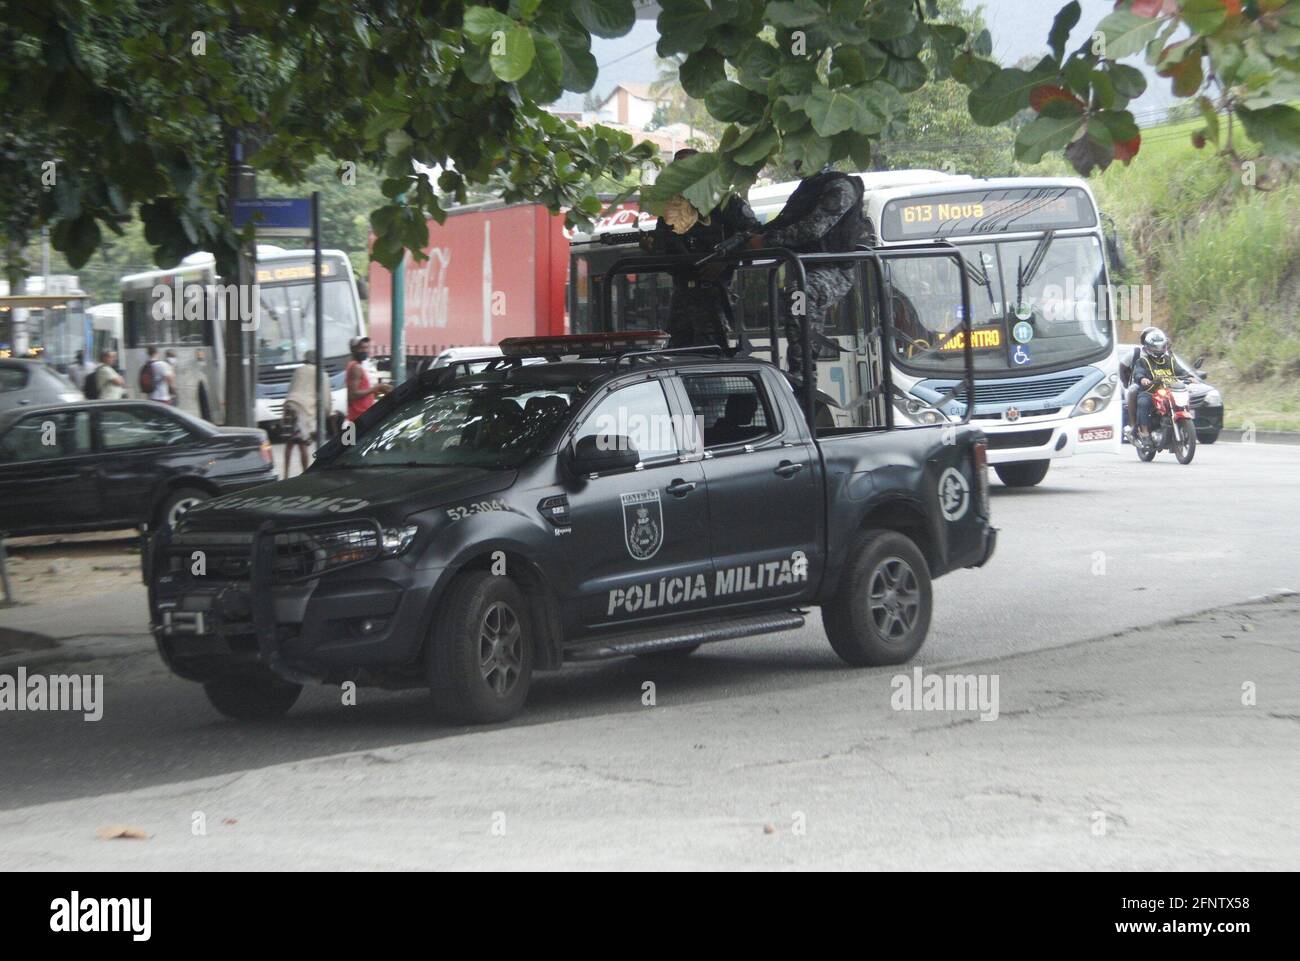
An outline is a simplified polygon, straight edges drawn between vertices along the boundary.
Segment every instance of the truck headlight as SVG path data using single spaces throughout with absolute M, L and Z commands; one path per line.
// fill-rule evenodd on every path
M 1205 394 L 1204 403 L 1207 406 L 1222 406 L 1223 402 L 1221 394 L 1217 389 L 1211 389 Z
M 382 554 L 389 557 L 400 555 L 410 548 L 418 531 L 417 525 L 408 525 L 400 528 L 388 528 L 383 531 L 382 540 Z
M 1077 416 L 1091 414 L 1106 409 L 1116 391 L 1115 386 L 1116 374 L 1109 377 L 1096 385 L 1081 399 L 1073 410 L 1070 416 Z

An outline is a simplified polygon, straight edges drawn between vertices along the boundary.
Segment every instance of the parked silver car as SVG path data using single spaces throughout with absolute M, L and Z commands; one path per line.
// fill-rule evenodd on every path
M 0 359 L 0 411 L 30 406 L 35 407 L 84 400 L 83 394 L 58 372 L 40 361 L 10 358 Z

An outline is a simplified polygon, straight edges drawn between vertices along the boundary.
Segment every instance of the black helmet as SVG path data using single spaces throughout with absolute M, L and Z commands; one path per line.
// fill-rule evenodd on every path
M 1157 359 L 1164 359 L 1169 354 L 1169 339 L 1158 327 L 1148 327 L 1141 336 L 1142 349 L 1147 356 Z

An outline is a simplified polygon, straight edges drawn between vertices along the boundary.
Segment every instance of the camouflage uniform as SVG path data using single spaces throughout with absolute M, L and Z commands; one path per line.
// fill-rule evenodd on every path
M 705 279 L 693 269 L 674 270 L 668 329 L 671 348 L 718 344 L 724 347 L 728 344 L 723 299 L 730 297 L 729 287 L 735 270 L 729 270 L 712 279 Z M 757 229 L 758 225 L 751 208 L 743 199 L 733 198 L 729 203 L 710 212 L 708 225 L 699 220 L 684 234 L 678 234 L 662 219 L 657 224 L 651 240 L 651 250 L 658 254 L 690 254 L 702 258 L 719 243 L 735 234 Z
M 814 207 L 805 215 L 789 223 L 764 232 L 764 245 L 785 247 L 804 253 L 821 251 L 827 234 L 842 221 L 855 203 L 860 203 L 860 196 L 849 179 L 841 176 L 827 180 Z M 806 265 L 806 321 L 809 325 L 814 357 L 818 357 L 817 342 L 826 339 L 822 332 L 829 312 L 853 287 L 853 270 L 850 264 L 839 266 L 827 264 L 818 266 Z M 787 347 L 787 367 L 796 375 L 802 375 L 802 358 L 800 318 L 793 315 L 791 303 L 784 306 Z M 814 365 L 811 387 L 816 390 L 817 373 Z

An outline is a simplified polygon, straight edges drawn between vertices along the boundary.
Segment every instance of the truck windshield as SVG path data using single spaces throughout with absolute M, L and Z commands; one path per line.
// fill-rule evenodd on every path
M 1088 362 L 1109 351 L 1112 343 L 1101 242 L 1095 235 L 1056 238 L 1040 248 L 1042 239 L 960 244 L 971 291 L 973 349 L 976 369 L 985 372 L 1025 371 Z M 892 263 L 889 296 L 895 330 L 895 358 L 903 368 L 951 374 L 963 364 L 961 320 L 951 306 L 959 300 L 956 274 L 939 260 L 916 259 Z M 1029 270 L 1037 252 L 1039 256 L 1038 270 Z
M 505 384 L 477 384 L 454 387 L 407 401 L 325 465 L 325 469 L 356 469 L 376 467 L 460 467 L 511 468 L 519 465 L 543 448 L 567 420 L 578 389 Z

